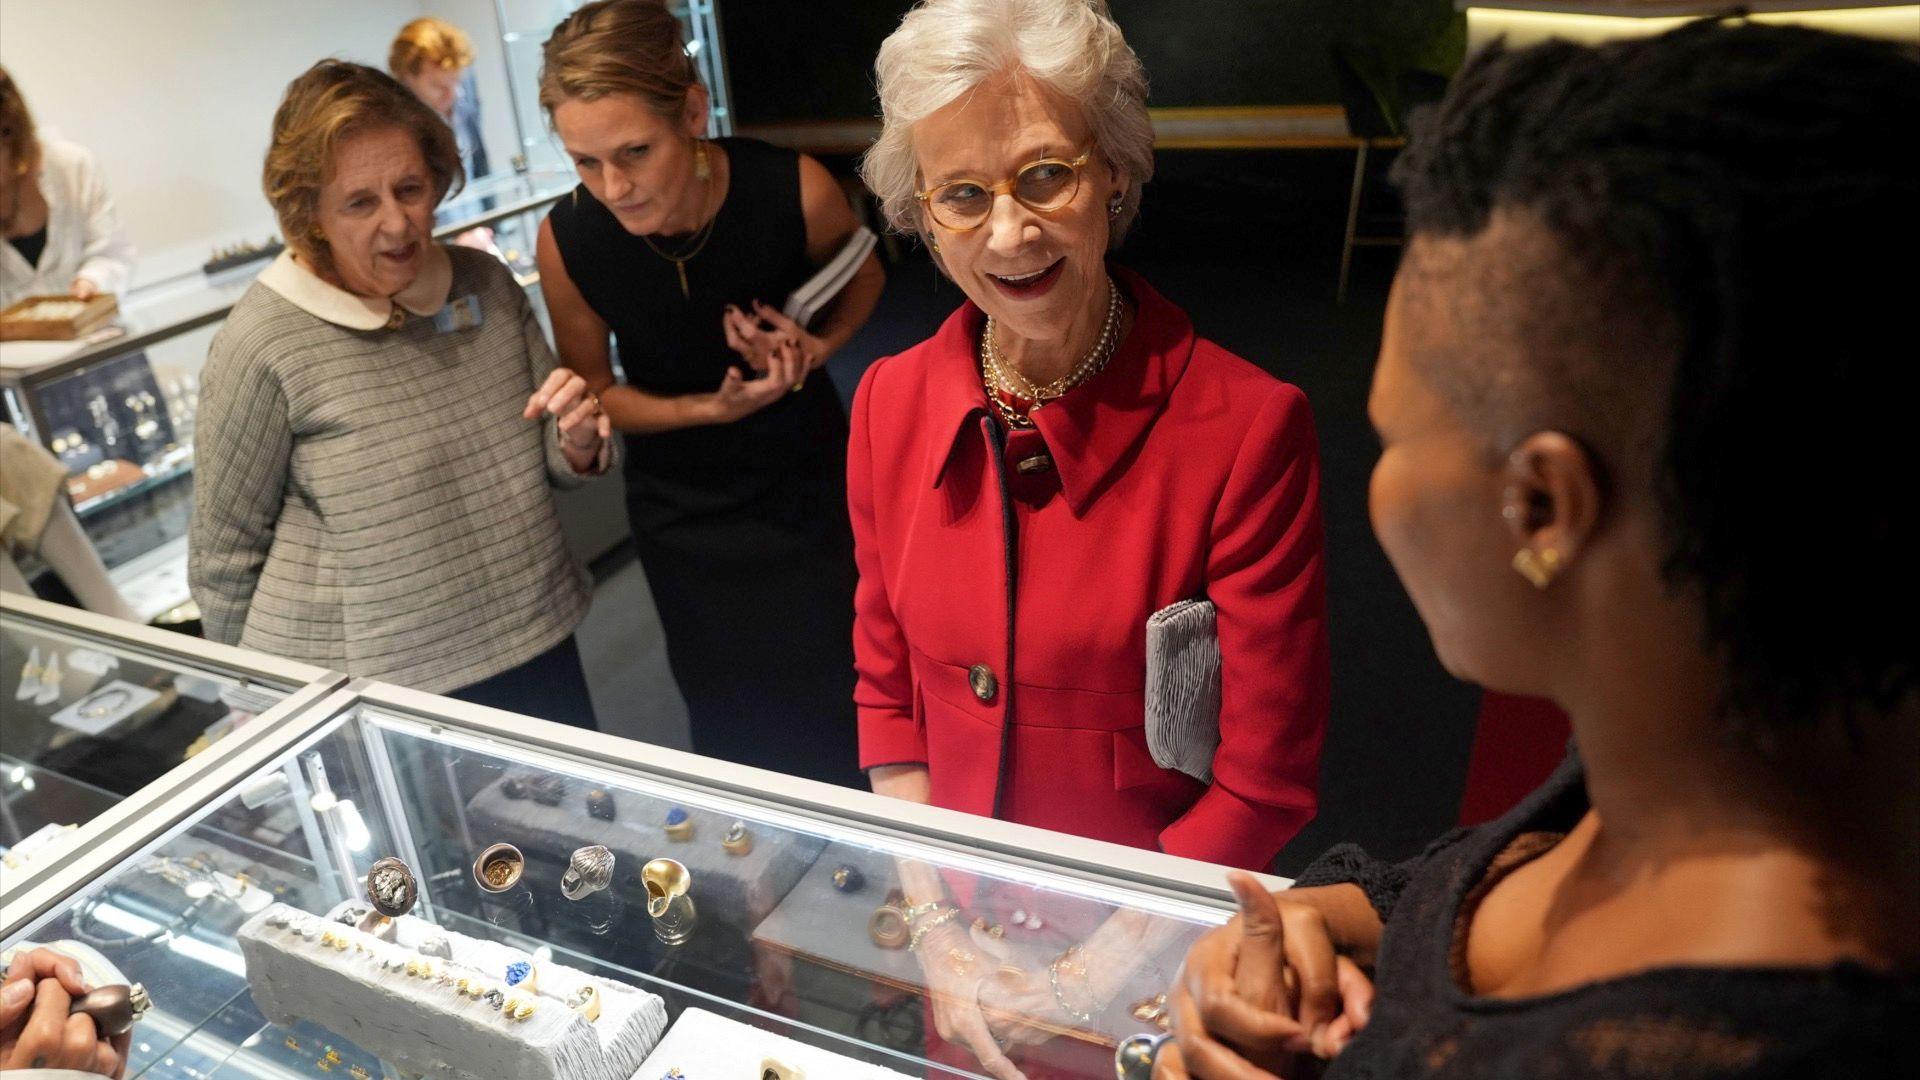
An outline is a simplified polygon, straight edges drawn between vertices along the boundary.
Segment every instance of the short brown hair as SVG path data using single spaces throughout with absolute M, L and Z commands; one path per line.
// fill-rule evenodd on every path
M 543 64 L 539 78 L 539 102 L 550 116 L 557 105 L 572 98 L 590 101 L 617 93 L 635 94 L 660 116 L 678 117 L 697 81 L 694 63 L 684 48 L 678 22 L 659 0 L 600 0 L 582 7 L 557 25 L 542 47 Z
M 20 91 L 4 67 L 0 67 L 0 145 L 7 150 L 13 172 L 18 176 L 26 176 L 39 166 L 40 146 L 32 116 Z
M 436 203 L 458 189 L 465 177 L 454 133 L 445 122 L 393 77 L 365 65 L 327 58 L 291 81 L 277 110 L 263 170 L 263 189 L 275 212 L 287 244 L 325 269 L 331 269 L 331 257 L 324 239 L 315 234 L 318 194 L 332 170 L 334 154 L 342 141 L 353 134 L 388 126 L 400 127 L 415 136 L 437 189 Z
M 399 32 L 389 48 L 388 65 L 391 74 L 402 78 L 414 75 L 428 66 L 450 71 L 466 68 L 472 64 L 474 57 L 471 41 L 466 34 L 454 25 L 433 17 L 422 17 L 407 23 Z

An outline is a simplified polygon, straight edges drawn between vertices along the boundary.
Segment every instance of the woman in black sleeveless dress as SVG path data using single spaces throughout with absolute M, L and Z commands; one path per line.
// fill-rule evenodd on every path
M 846 412 L 820 365 L 869 317 L 885 279 L 872 257 L 812 329 L 787 321 L 776 309 L 852 235 L 857 225 L 841 191 L 824 166 L 802 155 L 748 139 L 703 140 L 709 101 L 680 45 L 677 23 L 655 2 L 612 0 L 584 7 L 559 25 L 545 46 L 540 97 L 583 182 L 555 206 L 539 232 L 538 262 L 562 362 L 584 375 L 615 427 L 627 433 L 627 506 L 640 557 L 665 629 L 670 664 L 689 708 L 694 749 L 702 754 L 858 787 L 851 639 L 855 572 L 845 498 Z M 616 340 L 623 380 L 615 382 L 608 335 Z

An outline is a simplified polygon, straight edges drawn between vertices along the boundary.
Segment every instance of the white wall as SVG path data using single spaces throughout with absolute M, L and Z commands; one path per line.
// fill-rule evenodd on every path
M 409 19 L 432 13 L 463 27 L 473 39 L 490 159 L 503 170 L 516 149 L 492 0 L 13 0 L 0 0 L 0 59 L 20 85 L 39 124 L 91 149 L 103 165 L 125 225 L 142 256 L 136 282 L 151 281 L 198 267 L 217 244 L 272 235 L 278 229 L 259 188 L 259 173 L 274 110 L 288 81 L 323 56 L 335 56 L 383 67 L 391 36 Z

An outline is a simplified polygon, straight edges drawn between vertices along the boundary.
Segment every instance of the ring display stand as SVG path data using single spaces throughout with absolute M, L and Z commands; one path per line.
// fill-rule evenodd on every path
M 537 1010 L 530 1017 L 517 1021 L 480 999 L 461 995 L 454 988 L 383 967 L 375 958 L 399 948 L 414 954 L 429 938 L 444 938 L 452 958 L 432 961 L 483 976 L 501 986 L 506 966 L 529 958 L 514 948 L 449 931 L 409 916 L 396 920 L 394 942 L 382 941 L 349 925 L 322 919 L 321 926 L 361 948 L 338 949 L 288 928 L 271 925 L 277 915 L 303 921 L 314 917 L 283 904 L 274 904 L 248 920 L 237 933 L 253 999 L 267 1019 L 287 1027 L 300 1020 L 318 1024 L 407 1071 L 438 1080 L 475 1080 L 507 1076 L 528 1080 L 628 1080 L 668 1027 L 665 1001 L 655 995 L 551 962 L 538 964 Z M 587 983 L 600 989 L 601 1017 L 593 1022 L 566 1004 L 569 997 Z

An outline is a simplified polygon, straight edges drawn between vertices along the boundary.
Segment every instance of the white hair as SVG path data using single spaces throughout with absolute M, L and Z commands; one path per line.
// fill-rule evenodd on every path
M 911 126 L 1004 71 L 1023 73 L 1080 107 L 1101 155 L 1126 178 L 1120 210 L 1111 227 L 1110 247 L 1117 246 L 1138 214 L 1142 187 L 1153 174 L 1153 131 L 1146 107 L 1147 84 L 1144 70 L 1102 0 L 922 0 L 882 44 L 875 65 L 882 116 L 882 132 L 862 160 L 860 171 L 890 224 L 899 232 L 920 233 L 921 221 L 915 194 L 921 183 Z

